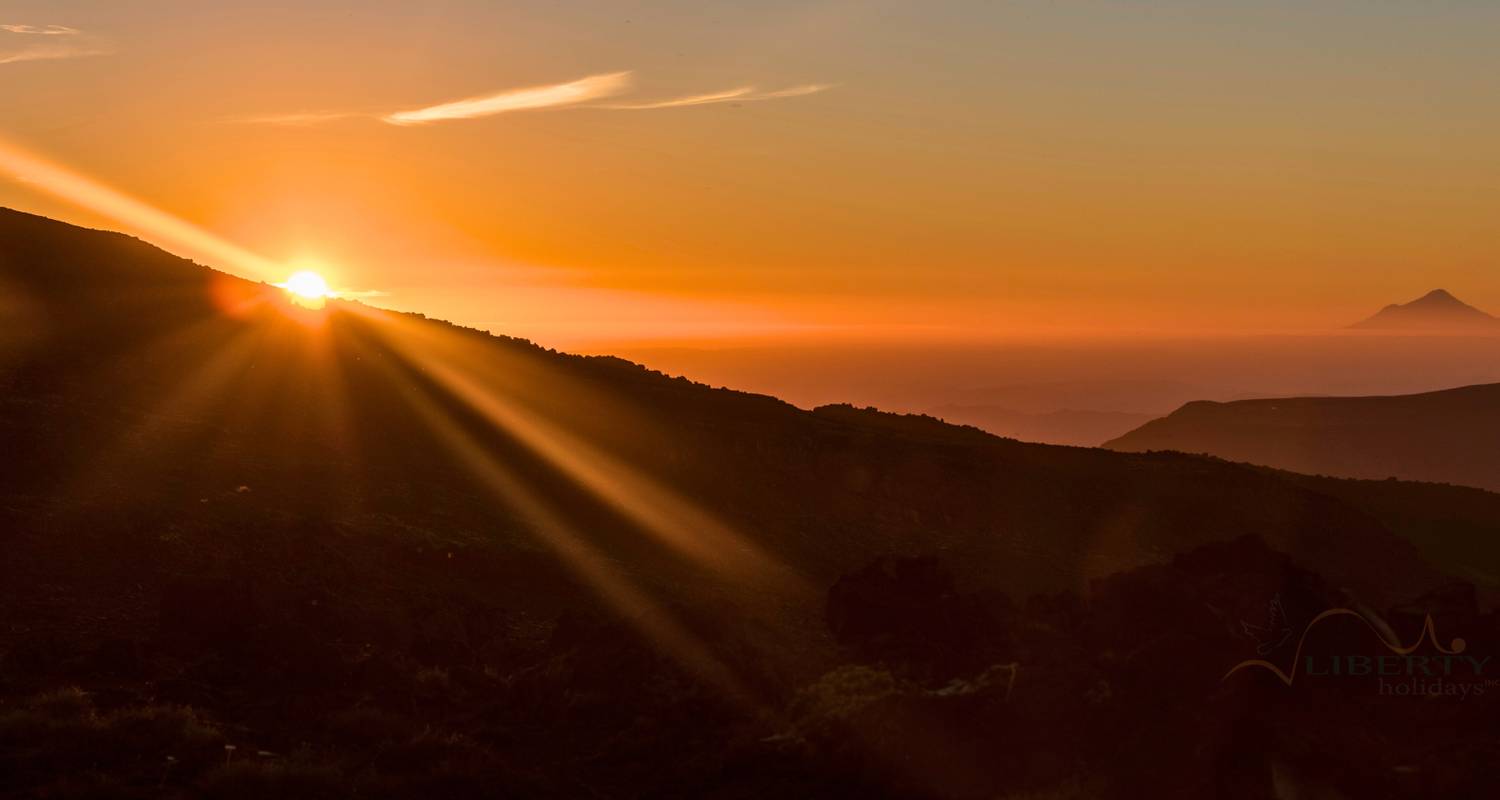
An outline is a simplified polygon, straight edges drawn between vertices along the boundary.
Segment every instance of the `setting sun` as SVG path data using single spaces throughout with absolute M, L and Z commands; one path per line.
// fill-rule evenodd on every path
M 299 271 L 290 276 L 285 282 L 276 285 L 301 298 L 308 299 L 322 299 L 332 296 L 332 292 L 323 277 L 312 271 Z

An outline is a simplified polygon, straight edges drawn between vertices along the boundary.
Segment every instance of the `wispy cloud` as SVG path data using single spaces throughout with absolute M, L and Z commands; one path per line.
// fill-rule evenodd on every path
M 8 35 L 0 36 L 0 65 L 30 61 L 67 59 L 110 54 L 112 50 L 75 28 L 59 25 L 40 26 L 24 24 L 2 24 L 0 28 L 0 34 L 10 34 L 27 38 L 16 39 Z M 6 46 L 16 41 L 25 41 L 22 45 L 14 47 Z
M 659 101 L 630 104 L 615 104 L 601 105 L 598 107 L 620 110 L 647 110 L 711 104 L 741 100 L 754 93 L 754 87 L 747 86 L 719 92 L 695 95 Z
M 0 24 L 0 31 L 17 34 L 30 35 L 78 35 L 82 32 L 77 29 L 60 25 L 54 25 L 38 26 L 22 24 Z
M 632 72 L 623 71 L 589 76 L 564 83 L 505 90 L 490 94 L 415 109 L 391 112 L 374 112 L 367 110 L 321 110 L 236 117 L 224 120 L 233 123 L 293 127 L 308 127 L 345 119 L 373 119 L 397 126 L 416 126 L 448 121 L 479 118 L 517 111 L 566 107 L 618 110 L 642 110 L 675 108 L 734 102 L 754 102 L 811 95 L 833 88 L 833 84 L 808 84 L 767 91 L 749 85 L 721 91 L 638 103 L 596 103 L 592 101 L 617 95 L 630 88 Z
M 113 52 L 105 48 L 82 46 L 59 46 L 37 45 L 35 46 L 11 50 L 0 50 L 0 65 L 31 61 L 65 59 L 107 55 Z
M 394 112 L 381 117 L 382 121 L 397 125 L 418 125 L 441 121 L 476 118 L 516 111 L 573 105 L 617 94 L 629 86 L 631 72 L 627 71 L 590 76 L 566 83 L 507 90 L 487 95 L 449 102 L 412 110 Z
M 834 88 L 834 84 L 809 84 L 761 93 L 752 99 L 760 100 L 799 97 L 819 93 Z
M 642 103 L 626 104 L 608 104 L 596 106 L 615 110 L 648 110 L 673 108 L 735 102 L 750 102 L 810 95 L 832 88 L 832 84 L 810 84 L 771 91 L 758 91 L 754 86 L 746 86 L 723 91 Z

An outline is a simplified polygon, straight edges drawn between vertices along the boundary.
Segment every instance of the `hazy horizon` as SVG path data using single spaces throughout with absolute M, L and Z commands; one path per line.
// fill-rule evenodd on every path
M 596 351 L 630 358 L 653 368 L 716 385 L 773 395 L 803 407 L 844 402 L 896 411 L 925 413 L 943 405 L 987 405 L 1019 412 L 1041 413 L 1057 410 L 1124 412 L 1161 415 L 1190 400 L 1229 400 L 1272 396 L 1409 394 L 1500 380 L 1500 337 L 1368 333 L 1326 335 L 1224 335 L 1212 338 L 1078 338 L 938 347 L 920 344 L 837 344 L 817 346 L 749 346 L 715 349 L 625 346 Z
M 1481 4 L 1146 3 L 755 6 L 662 4 L 626 12 L 601 3 L 448 3 L 439 11 L 391 3 L 287 5 L 69 2 L 8 3 L 0 32 L 0 89 L 10 102 L 0 141 L 4 169 L 23 181 L 0 180 L 0 204 L 92 226 L 125 228 L 171 250 L 250 277 L 281 281 L 290 269 L 314 267 L 338 288 L 383 294 L 371 302 L 574 348 L 651 339 L 693 346 L 727 339 L 938 341 L 1075 333 L 1305 330 L 1340 327 L 1439 286 L 1482 308 L 1500 308 L 1499 245 L 1487 232 L 1497 209 L 1482 177 L 1494 171 L 1499 116 L 1485 109 L 1497 57 L 1484 32 L 1500 11 Z M 173 236 L 132 210 L 93 202 L 33 170 L 38 159 L 119 192 L 251 254 L 268 275 L 220 259 L 195 236 Z

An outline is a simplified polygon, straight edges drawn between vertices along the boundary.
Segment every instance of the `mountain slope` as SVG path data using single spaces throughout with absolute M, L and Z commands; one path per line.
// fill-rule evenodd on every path
M 41 323 L 28 328 L 41 338 L 22 347 L 8 376 L 7 419 L 14 441 L 34 448 L 23 472 L 6 477 L 29 484 L 108 470 L 109 479 L 174 488 L 176 502 L 191 503 L 243 485 L 296 513 L 331 514 L 348 506 L 429 517 L 436 507 L 493 521 L 497 509 L 461 496 L 476 489 L 472 466 L 441 437 L 443 424 L 485 448 L 500 448 L 524 476 L 560 495 L 561 504 L 621 524 L 617 501 L 578 503 L 579 478 L 537 451 L 550 445 L 495 427 L 453 388 L 436 382 L 433 370 L 464 371 L 469 391 L 504 399 L 511 411 L 640 475 L 749 531 L 780 561 L 802 574 L 831 577 L 874 550 L 949 549 L 981 556 L 988 580 L 1028 591 L 1069 586 L 1096 574 L 1151 560 L 1201 540 L 1205 526 L 1230 539 L 1237 532 L 1267 532 L 1287 548 L 1327 548 L 1329 536 L 1379 536 L 1378 526 L 1358 517 L 1327 527 L 1342 512 L 1324 501 L 1236 468 L 1194 461 L 1048 448 L 994 439 L 974 430 L 834 406 L 807 413 L 769 398 L 698 386 L 610 358 L 579 358 L 421 318 L 339 305 L 310 326 L 285 310 L 277 292 L 193 267 L 128 239 L 10 213 L 1 234 L 8 245 L 4 273 Z M 149 277 L 132 289 L 113 283 L 120 264 L 140 262 Z M 411 504 L 383 490 L 386 485 L 435 494 L 432 503 Z M 1224 493 L 1244 495 L 1253 514 L 1219 512 Z M 249 311 L 224 312 L 224 295 L 249 297 Z M 423 414 L 448 418 L 434 429 Z M 61 280 L 58 262 L 77 277 Z M 515 521 L 510 537 L 527 537 Z M 1274 504 L 1248 498 L 1275 494 Z
M 1218 403 L 1197 401 L 1105 444 L 1107 448 L 1123 451 L 1171 450 L 1215 455 L 1230 460 L 1272 466 L 1297 472 L 1357 478 L 1397 478 L 1500 489 L 1500 455 L 1492 445 L 1500 439 L 1500 383 L 1403 396 L 1283 398 Z
M 1356 329 L 1426 331 L 1500 331 L 1500 319 L 1464 303 L 1445 290 L 1437 288 L 1420 298 L 1404 304 L 1390 304 L 1372 316 L 1351 326 Z
M 336 301 L 320 313 L 291 308 L 277 290 L 213 272 L 124 237 L 0 210 L 0 442 L 0 702 L 22 710 L 0 718 L 0 791 L 32 791 L 56 771 L 120 773 L 140 797 L 169 782 L 193 796 L 232 780 L 318 780 L 330 770 L 364 796 L 764 795 L 769 793 L 986 797 L 1066 779 L 1076 756 L 1129 780 L 1184 782 L 1153 796 L 1203 796 L 1215 765 L 1183 766 L 1170 743 L 1200 740 L 1197 713 L 1162 714 L 1161 688 L 1136 675 L 1141 642 L 1179 641 L 1157 656 L 1190 677 L 1165 683 L 1174 697 L 1215 697 L 1240 607 L 1262 607 L 1296 560 L 1339 589 L 1307 590 L 1319 602 L 1387 607 L 1445 586 L 1453 565 L 1500 555 L 1417 546 L 1404 539 L 1442 525 L 1420 487 L 1391 484 L 1379 505 L 1262 470 L 1176 454 L 1131 454 L 1019 443 L 935 421 L 837 405 L 806 412 L 771 398 L 696 385 L 617 359 L 573 356 L 437 321 Z M 1138 680 L 1107 719 L 1169 718 L 1175 726 L 1118 756 L 1096 699 L 1100 683 Z M 275 752 L 312 752 L 314 773 L 224 770 L 216 736 Z M 173 724 L 170 750 L 77 751 L 138 718 Z M 994 664 L 1024 662 L 1025 694 L 997 720 L 944 703 L 996 703 Z M 872 722 L 826 742 L 822 730 L 850 724 L 844 709 L 889 677 Z M 1478 536 L 1500 534 L 1500 510 L 1479 503 L 1466 523 Z M 1066 758 L 1039 759 L 1030 747 L 1083 748 Z M 183 761 L 183 778 L 159 774 L 164 753 Z M 74 730 L 88 736 L 59 735 L 39 752 L 33 732 Z M 86 687 L 91 700 L 48 693 L 70 684 Z M 929 610 L 908 624 L 889 618 L 908 608 Z M 210 716 L 212 736 L 180 709 Z M 261 784 L 252 795 L 292 794 Z
M 1038 443 L 1078 446 L 1093 446 L 1104 440 L 1113 438 L 1152 419 L 1152 415 L 1123 412 L 1068 409 L 1046 412 L 1025 412 L 992 405 L 950 405 L 934 408 L 930 413 L 939 418 L 956 424 L 971 425 L 1003 437 Z

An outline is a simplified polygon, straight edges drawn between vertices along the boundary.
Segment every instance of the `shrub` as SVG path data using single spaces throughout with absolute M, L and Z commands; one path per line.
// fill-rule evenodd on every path
M 793 734 L 799 738 L 816 739 L 839 735 L 840 729 L 873 704 L 899 695 L 903 690 L 902 685 L 888 670 L 864 665 L 848 665 L 833 670 L 799 692 L 792 705 Z
M 342 797 L 349 793 L 344 789 L 342 775 L 337 769 L 324 765 L 245 760 L 217 766 L 207 775 L 202 784 L 202 797 L 208 800 L 261 800 L 265 798 L 278 798 L 282 800 L 313 800 Z
M 969 673 L 997 659 L 1009 649 L 1010 634 L 979 598 L 958 592 L 952 574 L 936 559 L 886 556 L 841 577 L 829 590 L 826 608 L 826 623 L 837 640 L 860 659 L 897 665 L 937 678 Z
M 86 694 L 74 687 L 36 695 L 18 709 L 0 715 L 0 753 L 19 765 L 0 781 L 2 787 L 49 793 L 111 794 L 116 786 L 158 786 L 168 779 L 205 766 L 219 753 L 223 737 L 190 708 L 168 705 L 136 706 L 100 713 Z

